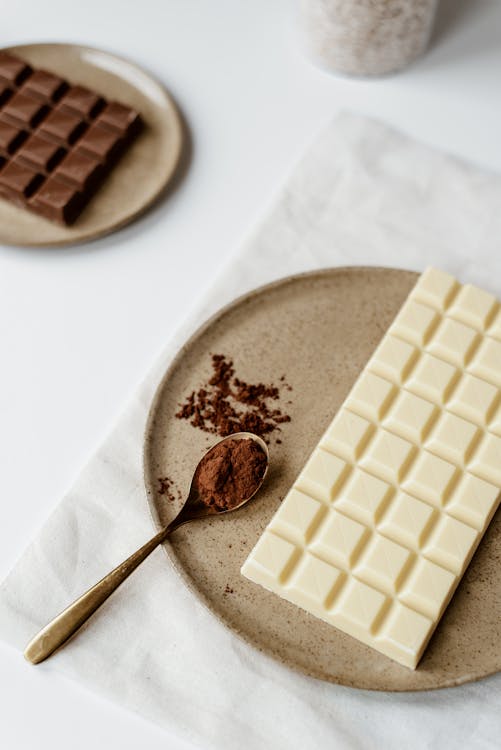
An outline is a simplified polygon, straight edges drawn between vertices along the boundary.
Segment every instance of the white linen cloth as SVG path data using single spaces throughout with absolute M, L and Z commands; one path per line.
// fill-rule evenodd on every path
M 270 212 L 241 248 L 196 313 L 169 344 L 116 425 L 0 588 L 0 636 L 21 649 L 38 628 L 153 534 L 142 478 L 142 441 L 146 416 L 156 385 L 177 349 L 198 324 L 223 304 L 247 290 L 284 275 L 327 266 L 363 264 L 395 266 L 419 270 L 432 263 L 500 294 L 501 290 L 501 179 L 429 148 L 370 120 L 347 114 L 335 120 L 312 145 L 281 190 Z M 88 630 L 53 657 L 43 668 L 56 669 L 206 748 L 304 750 L 322 747 L 365 748 L 495 748 L 500 742 L 501 674 L 477 683 L 442 691 L 407 694 L 374 693 L 331 685 L 299 675 L 254 650 L 227 629 L 187 590 L 160 549 L 126 582 L 88 626 Z

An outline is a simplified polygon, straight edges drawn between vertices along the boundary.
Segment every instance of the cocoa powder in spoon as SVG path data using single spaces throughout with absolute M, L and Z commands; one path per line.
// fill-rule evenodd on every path
M 206 505 L 213 506 L 221 510 L 227 510 L 233 508 L 252 496 L 259 486 L 266 470 L 267 458 L 262 448 L 255 440 L 248 438 L 227 440 L 217 445 L 207 453 L 198 466 L 195 476 L 195 483 L 201 499 Z

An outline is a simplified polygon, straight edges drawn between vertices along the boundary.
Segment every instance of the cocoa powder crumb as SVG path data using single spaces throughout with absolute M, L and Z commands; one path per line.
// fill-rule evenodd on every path
M 255 384 L 248 383 L 235 376 L 234 362 L 222 354 L 213 354 L 212 359 L 212 377 L 198 390 L 188 395 L 175 416 L 179 419 L 188 420 L 193 427 L 224 437 L 242 431 L 251 432 L 266 439 L 273 432 L 280 429 L 280 425 L 290 421 L 290 416 L 270 403 L 280 399 L 280 389 L 272 384 L 259 383 Z M 285 374 L 280 379 L 281 386 L 288 391 L 292 390 L 291 386 L 285 382 Z
M 253 495 L 259 486 L 266 470 L 267 460 L 265 453 L 255 440 L 250 439 L 231 439 L 218 444 L 203 458 L 198 467 L 195 476 L 195 481 L 200 498 L 206 505 L 213 506 L 219 510 L 228 510 L 238 505 Z
M 173 502 L 182 500 L 182 494 L 180 490 L 174 488 L 173 480 L 169 477 L 165 476 L 166 477 L 158 477 L 158 494 L 164 496 L 168 501 Z

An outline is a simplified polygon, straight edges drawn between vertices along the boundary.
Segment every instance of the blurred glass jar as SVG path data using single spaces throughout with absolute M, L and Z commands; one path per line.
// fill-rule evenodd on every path
M 438 0 L 301 0 L 300 6 L 301 22 L 308 50 L 313 60 L 323 67 L 330 70 L 348 74 L 368 76 L 385 74 L 401 69 L 420 56 L 427 48 L 430 38 Z

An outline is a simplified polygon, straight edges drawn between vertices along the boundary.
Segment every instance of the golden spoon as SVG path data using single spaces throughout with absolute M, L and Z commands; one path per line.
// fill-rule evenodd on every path
M 25 658 L 33 664 L 38 664 L 47 658 L 68 640 L 146 558 L 176 529 L 187 522 L 217 514 L 223 514 L 236 510 L 246 504 L 261 487 L 268 469 L 269 457 L 267 446 L 261 438 L 251 433 L 241 432 L 227 437 L 217 443 L 202 457 L 193 476 L 187 500 L 174 520 L 106 576 L 58 615 L 31 640 L 24 653 Z M 241 499 L 239 503 L 229 508 L 222 508 L 204 503 L 200 497 L 196 480 L 198 468 L 204 459 L 220 444 L 231 439 L 251 439 L 259 445 L 266 457 L 266 465 L 264 473 L 252 494 Z

